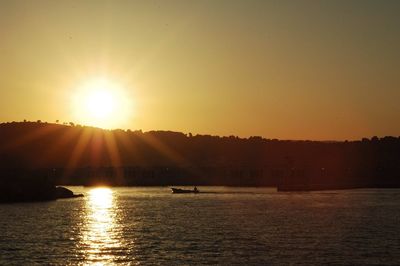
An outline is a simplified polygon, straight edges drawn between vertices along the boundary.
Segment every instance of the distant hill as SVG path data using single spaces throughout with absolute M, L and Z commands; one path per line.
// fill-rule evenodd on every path
M 106 130 L 90 127 L 54 124 L 39 122 L 14 122 L 0 124 L 0 177 L 6 178 L 17 175 L 45 175 L 60 184 L 73 184 L 88 185 L 98 183 L 105 183 L 113 185 L 238 185 L 249 186 L 279 186 L 283 190 L 291 190 L 357 187 L 400 187 L 400 137 L 391 137 L 364 139 L 359 141 L 333 142 L 305 141 L 285 141 L 266 139 L 261 137 L 239 138 L 234 136 L 226 137 L 184 134 L 179 132 L 163 131 L 144 132 L 140 131 Z

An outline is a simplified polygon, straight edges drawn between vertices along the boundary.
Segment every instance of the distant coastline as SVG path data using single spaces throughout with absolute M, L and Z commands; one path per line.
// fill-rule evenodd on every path
M 152 131 L 148 132 L 124 130 L 104 130 L 97 128 L 47 123 L 38 122 L 17 122 L 0 124 L 0 178 L 7 179 L 13 176 L 27 176 L 32 179 L 44 177 L 59 185 L 87 185 L 104 184 L 118 186 L 189 185 L 263 186 L 275 186 L 281 191 L 357 188 L 362 187 L 400 187 L 400 138 L 390 136 L 382 138 L 375 137 L 356 141 L 332 142 L 310 141 L 285 141 L 266 139 L 258 136 L 247 138 L 184 134 L 179 132 L 163 131 Z

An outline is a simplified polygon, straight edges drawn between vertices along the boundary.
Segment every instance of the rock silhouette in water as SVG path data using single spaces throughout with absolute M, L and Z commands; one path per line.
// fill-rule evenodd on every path
M 55 200 L 61 198 L 70 198 L 84 196 L 80 194 L 76 195 L 70 190 L 66 188 L 62 187 L 57 187 L 45 178 L 38 178 L 16 177 L 11 178 L 0 178 L 0 203 L 22 202 L 45 201 Z
M 56 198 L 68 198 L 81 197 L 84 195 L 80 194 L 75 194 L 70 190 L 64 187 L 57 186 L 55 189 Z

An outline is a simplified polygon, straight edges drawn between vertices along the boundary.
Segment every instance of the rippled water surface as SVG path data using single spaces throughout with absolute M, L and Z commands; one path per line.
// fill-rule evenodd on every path
M 83 198 L 68 199 L 38 203 L 0 204 L 0 265 L 8 264 L 21 265 L 32 264 L 87 265 L 134 264 L 191 265 L 195 264 L 256 265 L 327 265 L 400 265 L 400 190 L 357 190 L 299 193 L 279 193 L 270 188 L 245 188 L 201 187 L 200 190 L 208 193 L 171 195 L 169 188 L 94 188 L 70 187 L 74 192 L 86 194 Z

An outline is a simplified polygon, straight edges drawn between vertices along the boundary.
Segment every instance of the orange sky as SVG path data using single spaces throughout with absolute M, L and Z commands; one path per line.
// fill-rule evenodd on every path
M 0 109 L 0 121 L 42 120 L 52 122 L 56 120 L 93 124 L 86 107 L 73 105 L 73 99 L 83 97 L 82 89 L 87 82 L 96 78 L 106 78 L 121 91 L 115 103 L 122 107 L 122 100 L 131 103 L 104 121 L 96 121 L 97 126 L 148 130 L 159 129 L 205 134 L 250 136 L 259 135 L 269 138 L 291 139 L 340 140 L 374 136 L 400 135 L 400 74 L 400 1 L 137 1 L 0 1 Z

